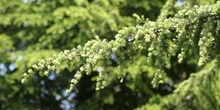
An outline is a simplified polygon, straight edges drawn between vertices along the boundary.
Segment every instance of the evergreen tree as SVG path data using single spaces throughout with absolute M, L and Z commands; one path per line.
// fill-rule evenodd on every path
M 169 0 L 149 1 L 141 0 L 137 2 L 134 0 L 102 0 L 62 1 L 64 0 L 54 1 L 27 0 L 12 2 L 2 0 L 0 3 L 1 7 L 0 26 L 0 46 L 2 73 L 7 73 L 0 77 L 1 81 L 0 90 L 3 94 L 0 95 L 1 109 L 32 109 L 36 108 L 45 109 L 92 109 L 96 110 L 117 109 L 124 110 L 135 109 L 139 110 L 152 109 L 220 109 L 220 96 L 217 91 L 220 91 L 218 80 L 220 76 L 219 70 L 220 24 L 220 2 L 215 0 L 209 0 L 205 1 L 199 0 L 192 1 L 188 0 L 183 1 Z M 21 85 L 20 80 L 23 84 L 26 80 L 30 80 L 26 83 Z M 16 101 L 19 97 L 20 101 Z

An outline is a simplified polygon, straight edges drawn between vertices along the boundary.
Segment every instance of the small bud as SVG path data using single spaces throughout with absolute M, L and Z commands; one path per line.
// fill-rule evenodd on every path
M 71 54 L 69 54 L 68 57 L 69 60 L 72 60 L 73 58 Z
M 76 84 L 77 82 L 77 80 L 76 79 L 72 79 L 71 82 L 72 84 Z
M 60 65 L 60 63 L 56 58 L 54 61 L 53 59 L 53 64 L 56 65 Z
M 74 87 L 74 84 L 70 84 L 70 87 Z
M 158 56 L 158 52 L 157 51 L 153 51 L 152 54 L 156 56 L 157 54 Z
M 24 72 L 23 77 L 28 77 L 28 75 L 29 74 L 25 73 Z
M 126 33 L 125 30 L 119 30 L 118 33 L 123 35 L 124 34 Z
M 49 71 L 47 70 L 43 73 L 47 76 L 49 75 Z
M 118 49 L 115 47 L 113 47 L 112 50 L 114 52 Z
M 43 58 L 40 62 L 41 64 L 45 64 L 46 62 Z
M 95 89 L 96 91 L 100 90 L 100 88 L 96 87 Z
M 162 84 L 165 82 L 163 80 L 158 80 L 160 81 L 157 83 Z
M 66 93 L 70 93 L 72 91 L 68 89 L 67 91 L 66 89 Z
M 54 65 L 52 65 L 51 68 L 51 70 L 55 70 L 56 69 Z
M 82 75 L 81 76 L 81 72 L 80 74 L 79 72 L 75 74 L 75 78 L 78 79 L 80 79 Z
M 29 69 L 28 72 L 29 74 L 33 74 L 34 73 L 32 69 Z
M 68 50 L 64 50 L 64 54 L 67 55 L 68 55 L 70 51 Z
M 50 71 L 51 70 L 51 66 L 49 65 L 47 65 L 47 67 Z
M 21 81 L 22 84 L 25 82 L 26 78 L 23 78 Z
M 150 37 L 149 36 L 145 36 L 145 42 L 150 42 Z
M 37 71 L 39 69 L 37 65 L 35 64 L 31 66 L 33 67 L 32 68 L 36 69 Z
M 104 86 L 101 86 L 101 89 L 104 89 Z
M 179 58 L 178 61 L 178 63 L 182 63 L 183 59 L 184 58 Z
M 122 78 L 120 81 L 120 83 L 122 83 L 124 79 Z
M 100 40 L 99 36 L 97 34 L 95 37 L 96 40 Z
M 96 85 L 97 88 L 100 88 L 101 87 L 101 83 L 99 82 L 97 82 Z
M 106 81 L 102 81 L 102 85 L 105 86 L 106 85 Z

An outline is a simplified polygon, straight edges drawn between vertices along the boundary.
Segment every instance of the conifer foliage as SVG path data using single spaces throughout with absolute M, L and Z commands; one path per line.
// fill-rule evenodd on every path
M 44 58 L 36 59 L 28 64 L 22 78 L 21 81 L 25 85 L 26 80 L 30 80 L 38 74 L 42 77 L 49 76 L 53 73 L 60 74 L 65 74 L 66 69 L 70 72 L 72 77 L 69 79 L 69 87 L 66 91 L 68 94 L 73 93 L 80 95 L 82 85 L 85 77 L 90 77 L 89 79 L 94 84 L 85 89 L 94 89 L 92 96 L 83 101 L 78 100 L 78 104 L 74 103 L 78 109 L 85 109 L 89 107 L 92 109 L 135 109 L 140 110 L 153 109 L 220 109 L 220 96 L 217 91 L 220 91 L 220 84 L 218 80 L 220 77 L 219 69 L 220 25 L 220 1 L 214 1 L 206 2 L 198 1 L 182 1 L 182 5 L 178 6 L 175 0 L 167 0 L 161 8 L 158 4 L 163 3 L 163 1 L 154 2 L 141 1 L 149 5 L 140 4 L 131 0 L 125 0 L 102 2 L 98 0 L 93 1 L 75 2 L 71 3 L 61 2 L 57 4 L 46 4 L 52 7 L 59 4 L 64 6 L 55 10 L 52 15 L 45 18 L 38 14 L 32 16 L 34 20 L 37 17 L 42 18 L 39 22 L 30 20 L 26 23 L 33 29 L 36 27 L 41 33 L 39 38 L 35 38 L 35 32 L 31 33 L 30 38 L 26 38 L 24 42 L 29 42 L 27 52 L 29 52 L 33 49 L 43 53 L 47 53 Z M 149 11 L 158 5 L 161 9 L 160 13 L 157 18 L 147 16 L 147 14 L 139 15 L 142 11 Z M 4 21 L 0 22 L 3 27 L 7 27 L 11 23 L 20 26 L 19 22 L 15 20 Z M 133 8 L 136 9 L 132 17 L 125 16 L 128 12 L 124 9 Z M 117 97 L 119 93 L 132 94 L 131 96 L 127 96 L 124 100 Z M 73 45 L 68 44 L 60 48 L 57 46 L 72 42 Z M 132 7 L 128 2 L 135 3 Z M 23 35 L 18 31 L 17 36 Z M 40 8 L 36 8 L 40 12 L 46 10 L 40 10 Z M 78 14 L 72 14 L 78 10 Z M 112 8 L 116 8 L 113 10 L 108 10 Z M 30 15 L 29 18 L 24 19 L 32 19 Z M 48 40 L 47 36 L 52 38 Z M 137 100 L 136 103 L 131 101 Z M 45 5 L 38 5 L 43 7 Z M 72 49 L 66 49 L 72 47 Z M 6 49 L 5 47 L 0 47 Z

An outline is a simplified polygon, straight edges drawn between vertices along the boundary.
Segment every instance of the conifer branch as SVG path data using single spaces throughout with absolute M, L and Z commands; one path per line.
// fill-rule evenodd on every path
M 198 49 L 199 55 L 198 65 L 200 66 L 204 65 L 207 61 L 212 59 L 208 59 L 203 60 L 209 53 L 205 54 L 209 48 L 213 47 L 211 44 L 216 40 L 210 32 L 211 30 L 205 30 L 210 27 L 204 25 L 207 23 L 219 22 L 220 18 L 220 2 L 218 2 L 214 5 L 210 5 L 198 7 L 196 6 L 191 9 L 184 9 L 178 12 L 174 17 L 155 22 L 147 20 L 145 22 L 143 25 L 137 25 L 133 27 L 126 27 L 121 30 L 119 30 L 117 35 L 115 36 L 115 40 L 108 41 L 104 39 L 102 41 L 98 38 L 87 42 L 83 47 L 79 46 L 70 50 L 65 50 L 61 52 L 57 55 L 51 58 L 46 60 L 42 60 L 36 64 L 33 65 L 27 72 L 23 74 L 24 78 L 22 79 L 22 83 L 27 79 L 32 76 L 39 71 L 44 71 L 46 76 L 52 70 L 54 70 L 61 65 L 70 63 L 73 64 L 80 62 L 82 63 L 78 70 L 71 81 L 70 89 L 66 91 L 70 92 L 77 83 L 83 74 L 86 73 L 88 74 L 97 66 L 98 62 L 108 60 L 111 53 L 113 53 L 120 57 L 119 66 L 125 61 L 125 54 L 132 55 L 132 51 L 133 52 L 137 50 L 147 51 L 148 55 L 148 63 L 156 67 L 161 70 L 164 68 L 171 68 L 170 60 L 172 56 L 177 56 L 180 64 L 186 57 L 190 55 L 189 51 L 194 47 Z M 98 84 L 97 89 L 103 88 L 104 84 Z M 219 25 L 215 27 L 219 32 Z M 204 45 L 204 40 L 208 38 L 208 39 Z

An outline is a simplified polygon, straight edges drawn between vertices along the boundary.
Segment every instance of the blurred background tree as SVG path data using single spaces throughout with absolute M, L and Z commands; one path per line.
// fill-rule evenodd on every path
M 172 67 L 164 70 L 167 74 L 165 83 L 161 84 L 156 88 L 152 88 L 152 81 L 157 70 L 154 66 L 148 65 L 147 58 L 148 52 L 140 51 L 133 52 L 134 56 L 129 63 L 124 64 L 125 78 L 119 79 L 113 74 L 116 69 L 118 61 L 116 54 L 111 54 L 109 57 L 111 65 L 107 67 L 109 74 L 108 78 L 108 85 L 103 89 L 96 91 L 96 78 L 99 73 L 99 69 L 91 71 L 91 75 L 82 77 L 72 92 L 68 93 L 66 91 L 69 87 L 72 78 L 84 61 L 71 65 L 61 65 L 54 71 L 50 71 L 48 77 L 45 76 L 39 72 L 25 84 L 20 83 L 23 73 L 34 64 L 40 61 L 40 59 L 47 59 L 63 50 L 73 48 L 79 45 L 83 45 L 87 42 L 99 36 L 99 39 L 105 39 L 109 41 L 114 40 L 118 30 L 128 27 L 134 26 L 140 23 L 136 21 L 139 18 L 131 16 L 135 13 L 145 17 L 140 19 L 147 19 L 151 21 L 158 21 L 174 16 L 180 10 L 186 8 L 191 8 L 195 5 L 207 5 L 216 3 L 217 0 L 206 0 L 208 1 L 198 0 L 193 1 L 187 0 L 182 1 L 180 0 L 141 0 L 137 1 L 133 0 L 61 0 L 54 1 L 42 0 L 17 0 L 13 1 L 5 0 L 0 0 L 0 55 L 1 53 L 0 62 L 0 109 L 59 109 L 68 110 L 72 109 L 109 110 L 119 110 L 146 109 L 160 109 L 165 107 L 168 109 L 187 109 L 191 108 L 204 109 L 214 107 L 219 108 L 219 99 L 218 95 L 213 94 L 216 98 L 208 100 L 211 96 L 207 94 L 214 91 L 204 91 L 207 89 L 201 89 L 208 95 L 202 98 L 201 102 L 208 99 L 207 106 L 203 107 L 198 99 L 193 100 L 192 95 L 185 95 L 178 97 L 174 91 L 177 85 L 189 79 L 190 73 L 197 72 L 202 68 L 197 66 L 197 62 L 190 57 L 181 63 L 178 63 L 178 59 L 174 56 L 171 60 Z M 172 103 L 169 99 L 179 99 L 177 104 Z M 215 82 L 218 78 L 217 76 L 215 81 L 207 84 L 213 83 L 213 87 L 219 83 Z M 187 99 L 181 103 L 182 97 Z M 216 35 L 220 36 L 218 31 Z M 217 69 L 212 73 L 216 73 Z M 198 97 L 202 95 L 198 93 Z M 214 66 L 214 63 L 209 64 Z M 197 58 L 199 57 L 193 54 Z

